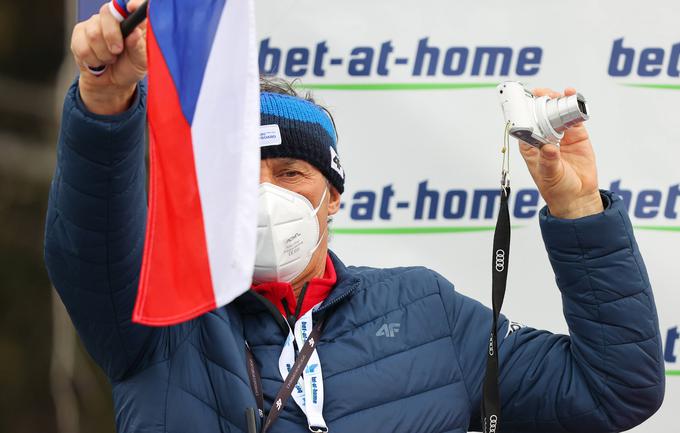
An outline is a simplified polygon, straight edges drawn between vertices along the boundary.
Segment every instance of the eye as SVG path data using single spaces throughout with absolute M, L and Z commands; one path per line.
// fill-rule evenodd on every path
M 282 177 L 291 178 L 292 178 L 303 175 L 302 174 L 302 173 L 296 170 L 287 170 L 281 173 Z

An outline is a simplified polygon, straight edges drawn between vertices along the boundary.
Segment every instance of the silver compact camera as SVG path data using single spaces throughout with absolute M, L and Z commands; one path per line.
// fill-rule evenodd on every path
M 498 85 L 496 89 L 506 123 L 509 123 L 509 134 L 518 139 L 539 148 L 545 144 L 558 144 L 564 135 L 564 131 L 574 125 L 589 119 L 589 110 L 585 98 L 580 94 L 552 99 L 546 96 L 536 97 L 519 82 L 507 81 Z

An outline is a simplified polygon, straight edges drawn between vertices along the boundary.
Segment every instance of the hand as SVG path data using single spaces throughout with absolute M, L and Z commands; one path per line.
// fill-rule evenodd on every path
M 124 41 L 120 29 L 120 23 L 112 16 L 108 4 L 104 4 L 98 13 L 74 27 L 71 43 L 71 48 L 74 58 L 80 69 L 79 87 L 81 97 L 87 109 L 96 114 L 118 114 L 128 109 L 135 93 L 137 83 L 145 76 L 147 68 L 145 35 L 146 31 L 146 21 L 140 24 Z M 108 65 L 103 74 L 96 76 L 89 71 L 88 66 L 95 66 Z M 128 5 L 128 10 L 133 13 L 144 0 L 132 0 Z
M 574 219 L 602 212 L 603 206 L 598 187 L 597 172 L 594 152 L 586 128 L 581 123 L 566 130 L 559 147 L 552 144 L 544 145 L 539 149 L 524 142 L 520 141 L 520 151 L 526 163 L 531 175 L 547 205 L 551 214 L 559 218 Z M 546 95 L 552 98 L 564 96 L 549 89 L 534 89 L 533 92 L 536 97 Z M 576 94 L 576 90 L 568 87 L 563 95 L 569 96 Z

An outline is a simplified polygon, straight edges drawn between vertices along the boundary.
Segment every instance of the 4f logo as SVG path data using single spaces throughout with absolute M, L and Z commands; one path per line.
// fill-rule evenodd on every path
M 400 323 L 388 323 L 390 324 L 385 323 L 380 327 L 376 333 L 376 336 L 384 336 L 390 338 L 394 338 L 400 329 Z

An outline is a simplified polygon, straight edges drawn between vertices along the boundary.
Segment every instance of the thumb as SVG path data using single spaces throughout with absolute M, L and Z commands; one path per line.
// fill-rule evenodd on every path
M 552 182 L 561 178 L 564 170 L 559 147 L 553 144 L 546 144 L 541 147 L 538 162 L 540 176 L 547 182 Z
M 125 41 L 126 51 L 130 61 L 136 68 L 145 70 L 147 61 L 146 54 L 146 38 L 145 31 L 140 28 L 136 28 L 128 37 Z
M 133 12 L 141 6 L 144 2 L 144 0 L 130 0 L 127 5 L 127 9 L 129 12 Z

